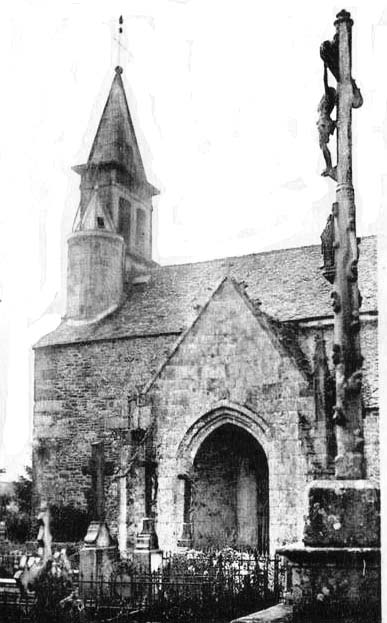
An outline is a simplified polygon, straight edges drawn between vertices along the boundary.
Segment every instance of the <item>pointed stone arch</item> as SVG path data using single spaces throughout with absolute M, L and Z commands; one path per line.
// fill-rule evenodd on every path
M 227 400 L 223 400 L 216 404 L 208 411 L 203 414 L 188 428 L 179 445 L 176 456 L 178 475 L 183 477 L 188 475 L 198 450 L 207 436 L 224 424 L 232 424 L 245 430 L 251 434 L 262 447 L 268 459 L 270 447 L 270 427 L 265 418 L 259 413 L 249 408 Z
M 180 508 L 176 509 L 181 518 L 182 528 L 178 545 L 199 547 L 233 545 L 246 545 L 260 548 L 260 552 L 267 552 L 269 545 L 269 473 L 268 456 L 269 446 L 268 437 L 270 433 L 268 424 L 262 415 L 244 406 L 222 401 L 198 418 L 188 429 L 180 442 L 177 452 L 176 500 Z M 208 519 L 215 509 L 218 520 Z M 223 488 L 224 495 L 218 492 Z

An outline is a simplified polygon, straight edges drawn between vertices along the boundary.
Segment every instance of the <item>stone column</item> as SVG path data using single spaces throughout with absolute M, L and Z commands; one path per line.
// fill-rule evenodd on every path
M 183 506 L 183 519 L 181 535 L 177 542 L 177 547 L 185 549 L 192 548 L 192 535 L 191 512 L 192 486 L 192 482 L 188 475 L 184 474 L 178 476 L 182 488 Z
M 126 475 L 119 477 L 119 509 L 118 532 L 118 542 L 120 555 L 125 557 L 127 548 L 127 478 L 126 471 L 130 452 L 128 446 L 123 446 L 121 450 L 121 473 Z
M 336 402 L 334 419 L 336 426 L 337 454 L 335 462 L 336 477 L 342 479 L 357 479 L 363 477 L 363 448 L 361 390 L 361 377 L 362 358 L 360 350 L 360 336 L 359 309 L 361 302 L 357 279 L 358 243 L 356 236 L 356 225 L 354 195 L 352 180 L 352 108 L 361 105 L 362 101 L 360 93 L 351 76 L 351 31 L 353 23 L 349 13 L 341 10 L 336 19 L 338 65 L 337 88 L 337 179 L 336 202 L 333 207 L 334 227 L 335 273 L 333 289 L 335 319 L 334 326 L 334 352 L 333 356 L 336 372 Z

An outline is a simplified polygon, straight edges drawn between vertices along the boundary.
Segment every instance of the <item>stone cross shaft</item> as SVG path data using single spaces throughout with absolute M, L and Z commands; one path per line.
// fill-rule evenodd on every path
M 337 80 L 337 174 L 336 201 L 333 205 L 333 229 L 334 275 L 332 296 L 334 315 L 334 331 L 333 362 L 335 366 L 336 390 L 336 403 L 333 416 L 336 430 L 337 454 L 335 461 L 336 477 L 340 479 L 358 479 L 363 477 L 363 443 L 361 394 L 362 372 L 362 358 L 360 348 L 360 330 L 359 313 L 361 298 L 358 286 L 358 274 L 357 269 L 359 253 L 358 240 L 356 236 L 356 215 L 352 177 L 352 108 L 359 108 L 362 103 L 362 97 L 351 74 L 351 33 L 353 23 L 349 13 L 343 10 L 338 14 L 335 22 L 336 32 L 333 42 L 326 42 L 322 45 L 321 54 L 325 64 Z
M 98 441 L 91 444 L 91 458 L 87 466 L 82 467 L 82 473 L 85 475 L 91 475 L 92 482 L 91 485 L 92 500 L 91 505 L 92 520 L 102 522 L 105 520 L 105 498 L 104 493 L 105 477 L 106 475 L 111 476 L 114 472 L 114 463 L 105 461 L 104 446 L 104 441 Z

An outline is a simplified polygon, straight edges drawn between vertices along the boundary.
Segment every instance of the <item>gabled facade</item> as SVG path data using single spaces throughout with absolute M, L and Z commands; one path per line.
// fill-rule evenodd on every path
M 55 331 L 41 339 L 35 349 L 34 468 L 35 496 L 57 505 L 72 505 L 86 510 L 90 480 L 81 468 L 89 461 L 91 442 L 104 439 L 106 453 L 116 466 L 116 474 L 106 478 L 107 519 L 112 531 L 119 536 L 121 550 L 133 546 L 144 516 L 153 517 L 161 548 L 249 545 L 264 551 L 302 538 L 304 493 L 309 479 L 333 477 L 334 442 L 332 412 L 334 402 L 331 361 L 333 320 L 329 288 L 321 273 L 320 248 L 313 246 L 177 266 L 158 266 L 151 260 L 152 196 L 157 192 L 146 178 L 122 82 L 122 70 L 118 67 L 87 163 L 74 168 L 81 176 L 81 202 L 69 243 L 66 317 Z M 358 274 L 364 301 L 360 318 L 362 349 L 365 358 L 363 395 L 366 477 L 378 480 L 377 320 L 375 289 L 375 238 L 363 240 Z

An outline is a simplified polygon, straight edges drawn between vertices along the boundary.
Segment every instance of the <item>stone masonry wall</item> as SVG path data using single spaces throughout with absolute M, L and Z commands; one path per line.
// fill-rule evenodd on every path
M 148 393 L 142 413 L 147 413 L 146 427 L 152 417 L 157 419 L 155 442 L 158 464 L 157 528 L 162 548 L 173 549 L 180 535 L 183 516 L 183 501 L 178 474 L 188 469 L 204 439 L 222 423 L 235 424 L 248 431 L 262 447 L 268 460 L 271 552 L 278 545 L 301 539 L 303 529 L 304 495 L 307 481 L 318 475 L 318 444 L 316 438 L 314 397 L 310 385 L 295 364 L 290 354 L 279 345 L 269 326 L 255 317 L 248 303 L 231 282 L 227 280 L 219 289 L 166 365 Z M 35 353 L 34 463 L 36 494 L 55 504 L 72 504 L 86 509 L 90 477 L 82 475 L 82 467 L 90 460 L 90 442 L 102 437 L 106 440 L 106 458 L 117 461 L 123 433 L 128 425 L 126 406 L 128 393 L 149 380 L 170 353 L 177 337 L 167 336 L 101 341 L 40 348 Z M 377 341 L 376 322 L 362 322 L 361 337 L 364 362 L 364 396 L 365 412 L 364 429 L 367 476 L 377 481 L 379 470 L 378 452 L 379 442 L 377 398 Z M 144 513 L 144 470 L 140 464 L 128 474 L 128 521 L 129 543 L 133 543 Z M 107 478 L 106 490 L 108 519 L 115 532 L 117 519 L 118 482 Z M 310 362 L 313 358 L 315 328 L 300 331 L 300 343 Z M 329 360 L 332 346 L 332 327 L 327 326 L 325 330 Z
M 90 477 L 82 474 L 82 466 L 88 463 L 91 451 L 90 443 L 100 438 L 105 438 L 106 458 L 118 461 L 122 427 L 128 428 L 125 409 L 127 395 L 131 388 L 143 383 L 165 358 L 175 337 L 166 337 L 104 341 L 44 348 L 35 350 L 35 400 L 33 437 L 34 451 L 35 493 L 37 497 L 43 497 L 53 504 L 73 505 L 87 509 L 87 493 L 91 485 Z M 130 518 L 143 517 L 144 499 L 143 473 L 141 469 L 131 473 L 128 479 L 130 487 L 128 498 Z M 118 483 L 106 478 L 107 517 L 115 532 L 116 527 Z M 138 530 L 138 525 L 133 524 L 131 528 L 132 534 Z
M 364 441 L 366 477 L 378 482 L 380 473 L 379 456 L 379 416 L 378 389 L 379 385 L 378 372 L 378 332 L 377 317 L 362 320 L 360 334 L 362 354 L 364 358 L 363 367 L 363 384 L 362 391 L 364 410 Z M 314 347 L 314 339 L 317 332 L 316 326 L 299 330 L 299 342 L 311 365 L 313 361 Z M 333 331 L 333 325 L 323 325 L 324 336 L 330 372 L 335 373 L 332 361 Z
M 181 531 L 183 516 L 182 498 L 177 477 L 179 470 L 189 469 L 194 459 L 196 439 L 202 439 L 222 423 L 235 423 L 250 431 L 267 454 L 269 470 L 270 540 L 272 552 L 281 543 L 300 540 L 303 527 L 304 493 L 308 479 L 312 477 L 308 455 L 314 452 L 301 440 L 300 419 L 311 427 L 315 416 L 313 394 L 306 380 L 288 353 L 280 347 L 270 329 L 259 322 L 246 301 L 228 279 L 221 286 L 162 371 L 151 391 L 154 414 L 158 421 L 157 440 L 159 467 L 158 506 L 157 527 L 161 548 L 174 548 Z M 221 411 L 218 418 L 217 409 Z
M 191 517 L 194 547 L 204 548 L 210 546 L 222 547 L 226 545 L 250 545 L 259 541 L 258 524 L 260 523 L 261 535 L 264 527 L 260 521 L 261 510 L 268 502 L 266 457 L 257 442 L 247 433 L 241 429 L 228 424 L 217 429 L 205 439 L 195 457 L 192 479 L 192 492 Z

